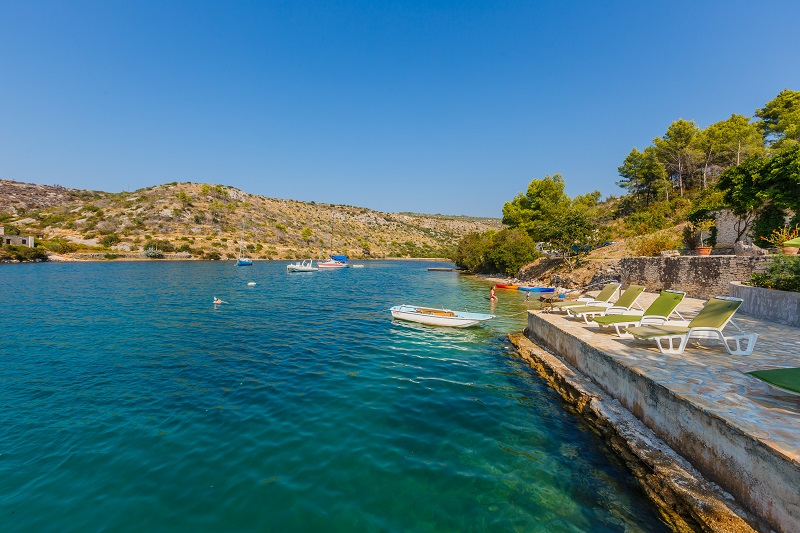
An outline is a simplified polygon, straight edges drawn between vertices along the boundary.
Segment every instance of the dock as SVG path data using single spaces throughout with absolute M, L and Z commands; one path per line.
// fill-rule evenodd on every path
M 759 381 L 743 373 L 749 370 L 800 366 L 800 328 L 778 325 L 738 313 L 732 319 L 743 329 L 760 334 L 753 353 L 748 356 L 732 356 L 717 341 L 703 341 L 703 347 L 691 343 L 682 355 L 661 354 L 654 343 L 616 337 L 613 328 L 587 327 L 584 322 L 561 314 L 530 311 L 525 337 L 514 342 L 535 367 L 547 368 L 540 372 L 556 388 L 572 379 L 585 384 L 585 389 L 599 391 L 581 396 L 573 386 L 559 392 L 575 405 L 590 403 L 602 395 L 607 397 L 606 405 L 616 406 L 652 434 L 643 441 L 658 440 L 677 455 L 672 469 L 650 464 L 647 476 L 662 475 L 665 485 L 672 479 L 674 497 L 686 499 L 683 504 L 697 507 L 690 513 L 705 529 L 734 531 L 751 530 L 800 531 L 800 397 L 775 396 Z M 689 320 L 700 310 L 704 301 L 688 298 L 677 309 Z M 694 468 L 701 479 L 692 491 L 686 474 Z M 658 295 L 647 293 L 641 298 L 644 308 Z M 685 467 L 677 466 L 682 459 L 688 463 Z M 643 457 L 647 453 L 632 452 Z

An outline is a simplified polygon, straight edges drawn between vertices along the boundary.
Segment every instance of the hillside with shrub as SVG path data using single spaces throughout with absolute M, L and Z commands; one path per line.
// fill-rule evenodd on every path
M 230 259 L 238 256 L 241 241 L 250 257 L 262 259 L 285 259 L 318 258 L 322 251 L 347 254 L 355 258 L 415 257 L 448 257 L 459 239 L 466 234 L 501 228 L 500 219 L 406 213 L 385 213 L 355 206 L 319 204 L 263 197 L 224 185 L 189 183 L 172 183 L 128 192 L 114 193 L 81 190 L 0 180 L 0 223 L 8 234 L 30 234 L 38 237 L 37 249 L 57 254 L 92 253 L 110 258 L 142 254 L 148 249 L 207 259 Z

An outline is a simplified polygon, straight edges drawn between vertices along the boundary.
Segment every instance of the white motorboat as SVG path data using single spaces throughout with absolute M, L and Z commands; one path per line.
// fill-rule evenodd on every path
M 493 314 L 473 313 L 465 311 L 454 311 L 447 309 L 443 309 L 413 306 L 411 305 L 400 305 L 390 308 L 390 312 L 394 318 L 416 322 L 431 325 L 446 326 L 460 328 L 472 326 L 489 320 L 495 317 Z
M 300 262 L 290 264 L 286 266 L 287 273 L 296 272 L 311 272 L 318 271 L 320 268 L 313 266 L 313 260 L 307 259 Z

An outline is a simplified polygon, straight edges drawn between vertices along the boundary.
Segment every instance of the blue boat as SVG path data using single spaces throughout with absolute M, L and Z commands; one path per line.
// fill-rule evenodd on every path
M 549 287 L 532 287 L 518 286 L 517 289 L 521 291 L 535 292 L 542 293 L 550 293 L 555 292 L 555 288 Z

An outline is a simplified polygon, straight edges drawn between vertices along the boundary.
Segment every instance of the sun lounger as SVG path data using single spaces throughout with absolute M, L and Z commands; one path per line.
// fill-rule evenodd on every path
M 729 353 L 733 355 L 748 355 L 752 353 L 758 334 L 745 332 L 732 323 L 731 319 L 742 303 L 742 299 L 730 297 L 715 297 L 710 299 L 696 317 L 686 325 L 679 325 L 667 322 L 661 325 L 646 325 L 626 328 L 626 331 L 636 338 L 655 341 L 660 351 L 666 354 L 682 354 L 690 339 L 717 339 L 721 341 Z M 724 334 L 723 330 L 729 323 L 739 331 L 731 335 Z
M 573 306 L 565 308 L 569 316 L 582 317 L 587 324 L 591 324 L 591 318 L 608 314 L 621 314 L 631 310 L 634 305 L 643 311 L 637 302 L 638 299 L 644 291 L 646 287 L 639 285 L 630 285 L 613 305 L 610 303 L 596 304 L 592 304 L 581 306 Z
M 685 293 L 681 291 L 664 290 L 644 312 L 632 311 L 621 314 L 606 314 L 602 316 L 595 316 L 589 324 L 604 327 L 614 326 L 619 337 L 632 337 L 629 333 L 625 332 L 623 328 L 644 325 L 660 325 L 668 321 L 670 316 L 674 313 L 683 322 L 684 318 L 675 310 L 685 297 Z
M 782 368 L 776 369 L 750 371 L 744 373 L 762 381 L 771 392 L 781 395 L 789 395 L 800 396 L 800 368 Z
M 620 286 L 620 283 L 610 283 L 605 285 L 598 295 L 595 297 L 582 297 L 573 301 L 557 302 L 552 304 L 553 310 L 565 309 L 572 306 L 596 305 L 609 303 L 617 292 Z
M 786 393 L 800 396 L 800 368 L 781 368 L 765 370 L 751 371 L 745 373 L 763 382 L 772 391 L 777 391 L 780 393 Z

